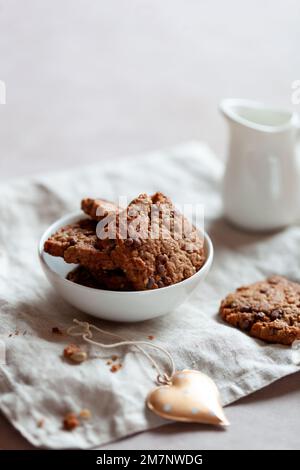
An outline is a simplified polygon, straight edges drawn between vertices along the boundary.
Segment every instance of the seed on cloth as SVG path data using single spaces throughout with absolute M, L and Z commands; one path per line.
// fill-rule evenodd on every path
M 70 344 L 64 348 L 64 357 L 76 363 L 80 363 L 85 361 L 87 358 L 87 354 L 86 352 L 81 350 L 80 347 L 74 344 Z
M 80 351 L 76 352 L 75 351 L 72 355 L 71 353 L 70 360 L 71 360 L 76 363 L 80 363 L 84 362 L 87 358 L 87 353 L 84 351 Z
M 79 414 L 79 417 L 83 419 L 86 419 L 87 420 L 91 418 L 91 413 L 89 409 L 82 409 Z
M 43 427 L 45 423 L 45 421 L 43 417 L 42 419 L 38 420 L 37 423 L 37 427 L 39 428 L 43 428 Z

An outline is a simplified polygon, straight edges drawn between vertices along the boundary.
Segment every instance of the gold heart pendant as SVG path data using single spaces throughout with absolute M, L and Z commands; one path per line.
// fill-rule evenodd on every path
M 160 386 L 151 391 L 147 398 L 147 405 L 149 409 L 158 415 L 169 420 L 202 423 L 217 425 L 230 425 L 225 415 L 221 404 L 219 392 L 216 385 L 212 379 L 205 374 L 198 371 L 190 370 L 183 370 L 175 373 L 172 377 L 169 385 Z

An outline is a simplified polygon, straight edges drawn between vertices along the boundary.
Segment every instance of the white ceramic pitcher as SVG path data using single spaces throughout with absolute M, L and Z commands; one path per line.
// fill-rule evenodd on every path
M 300 170 L 296 155 L 296 144 L 299 133 L 299 119 L 297 114 L 286 110 L 278 110 L 269 108 L 260 103 L 238 99 L 226 99 L 221 101 L 220 108 L 228 123 L 230 134 L 227 163 L 224 176 L 223 193 L 224 212 L 226 217 L 235 224 L 245 229 L 252 230 L 269 230 L 278 229 L 294 222 L 299 219 L 300 209 Z

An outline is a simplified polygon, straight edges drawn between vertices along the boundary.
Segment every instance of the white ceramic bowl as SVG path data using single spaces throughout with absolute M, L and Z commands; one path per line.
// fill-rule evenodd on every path
M 211 266 L 213 258 L 213 246 L 209 237 L 205 232 L 205 245 L 206 259 L 205 263 L 199 271 L 191 277 L 181 282 L 167 287 L 145 291 L 123 292 L 96 289 L 79 285 L 70 281 L 65 278 L 68 272 L 72 270 L 76 265 L 68 264 L 61 258 L 52 256 L 44 252 L 43 246 L 46 239 L 60 228 L 84 218 L 82 212 L 76 212 L 63 217 L 51 225 L 42 236 L 39 245 L 39 255 L 42 267 L 49 281 L 60 296 L 71 305 L 93 316 L 112 321 L 131 322 L 141 321 L 157 317 L 171 312 L 185 301 L 192 292 L 202 284 Z

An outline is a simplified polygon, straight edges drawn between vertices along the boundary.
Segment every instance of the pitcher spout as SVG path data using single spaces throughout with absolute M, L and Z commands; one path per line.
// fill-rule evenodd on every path
M 250 100 L 240 99 L 223 99 L 220 103 L 219 108 L 224 117 L 228 120 L 229 123 L 235 123 L 243 127 L 267 133 L 273 133 L 285 131 L 296 125 L 296 118 L 295 113 L 285 110 L 271 108 L 263 104 L 263 103 Z

